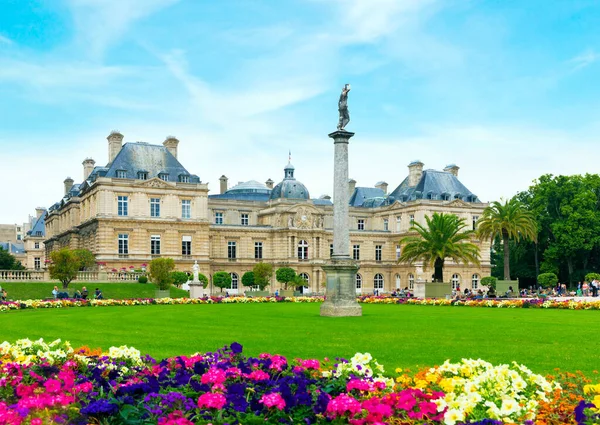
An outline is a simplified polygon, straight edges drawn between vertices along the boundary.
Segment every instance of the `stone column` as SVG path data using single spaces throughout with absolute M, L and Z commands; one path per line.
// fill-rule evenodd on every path
M 355 276 L 359 266 L 349 257 L 349 246 L 350 242 L 348 220 L 349 205 L 348 180 L 348 152 L 349 140 L 355 133 L 339 130 L 328 135 L 334 140 L 334 202 L 333 231 L 334 241 L 333 253 L 330 264 L 322 266 L 327 275 L 326 301 L 321 305 L 320 316 L 362 316 L 362 307 L 356 302 Z

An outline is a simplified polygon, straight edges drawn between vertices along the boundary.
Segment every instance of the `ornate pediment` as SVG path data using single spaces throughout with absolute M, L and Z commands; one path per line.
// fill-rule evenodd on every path
M 457 207 L 469 208 L 472 208 L 472 205 L 460 199 L 454 199 L 454 200 L 448 202 L 444 205 L 450 206 Z
M 138 185 L 144 187 L 161 188 L 172 188 L 172 186 L 160 179 L 155 177 L 149 180 L 143 181 L 143 182 Z
M 286 221 L 285 222 L 289 228 L 297 228 L 304 229 L 323 228 L 324 218 L 321 212 L 315 207 L 311 205 L 295 205 L 290 208 L 284 213 L 279 216 L 280 224 L 283 217 Z

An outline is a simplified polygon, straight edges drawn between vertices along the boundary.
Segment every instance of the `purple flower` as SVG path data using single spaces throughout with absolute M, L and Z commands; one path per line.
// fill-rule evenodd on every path
M 241 353 L 243 348 L 242 345 L 236 342 L 233 342 L 230 346 L 231 351 L 235 354 L 237 354 Z
M 83 414 L 92 416 L 103 415 L 112 415 L 118 413 L 119 407 L 115 404 L 103 399 L 101 399 L 92 402 L 79 411 Z
M 585 414 L 584 410 L 588 408 L 593 408 L 596 406 L 592 403 L 586 403 L 585 400 L 581 400 L 578 405 L 574 410 L 575 414 L 575 418 L 577 422 L 578 425 L 584 425 L 587 419 L 588 419 L 586 415 Z

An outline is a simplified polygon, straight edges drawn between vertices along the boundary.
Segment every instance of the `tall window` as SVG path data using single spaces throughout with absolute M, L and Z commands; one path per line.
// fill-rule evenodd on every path
M 408 275 L 409 287 L 410 290 L 413 290 L 414 288 L 414 284 L 415 280 L 414 273 L 413 275 L 412 273 Z
M 308 260 L 308 244 L 305 240 L 301 240 L 298 244 L 298 259 L 301 260 Z
M 395 285 L 396 289 L 400 289 L 401 287 L 401 278 L 399 274 L 396 274 L 395 277 Z
M 383 290 L 384 286 L 384 282 L 383 275 L 378 273 L 374 277 L 374 289 L 378 291 L 379 291 Z
M 353 245 L 353 260 L 360 260 L 360 245 Z
M 401 228 L 401 215 L 397 215 L 399 216 L 396 216 L 396 232 L 400 232 Z
M 182 213 L 182 217 L 183 219 L 187 219 L 191 218 L 191 200 L 183 200 L 181 201 Z
M 128 176 L 126 176 L 126 171 L 124 170 L 117 170 L 116 173 L 116 177 L 119 178 L 124 179 Z
M 121 255 L 127 255 L 128 253 L 128 234 L 118 234 L 118 254 Z
M 160 177 L 158 178 L 164 181 L 169 181 L 169 174 L 165 173 L 159 173 L 158 177 Z
M 139 171 L 137 175 L 139 180 L 147 180 L 148 176 L 148 173 L 144 171 Z
M 35 242 L 34 244 L 34 248 L 37 249 L 41 248 L 40 247 L 40 243 L 39 242 Z
M 479 218 L 479 216 L 472 216 L 472 229 L 475 230 L 477 229 L 477 222 Z
M 453 290 L 459 288 L 460 284 L 460 276 L 457 274 L 453 274 L 451 280 Z
M 263 242 L 255 242 L 255 259 L 262 259 L 263 257 Z
M 480 278 L 478 274 L 473 274 L 472 277 L 472 289 L 474 290 L 478 289 L 479 284 L 480 280 Z
M 41 268 L 41 258 L 39 257 L 35 257 L 34 260 L 34 267 L 37 271 L 38 270 Z
M 236 259 L 236 242 L 234 241 L 229 241 L 228 244 L 228 259 Z
M 413 225 L 415 220 L 414 216 L 412 213 L 409 218 L 410 218 L 410 225 Z
M 223 224 L 223 213 L 221 212 L 215 212 L 215 224 Z
M 127 216 L 128 214 L 128 197 L 126 196 L 118 196 L 118 215 L 121 216 Z
M 241 225 L 248 226 L 249 224 L 249 214 L 245 213 L 242 213 L 241 216 Z
M 400 245 L 396 245 L 396 260 L 399 260 L 401 255 L 401 247 Z
M 231 289 L 235 291 L 239 290 L 238 289 L 239 283 L 239 279 L 237 274 L 235 273 L 230 273 L 231 281 Z
M 150 213 L 151 217 L 160 217 L 160 198 L 151 198 L 150 201 Z
M 360 230 L 364 230 L 365 226 L 365 220 L 363 219 L 358 219 L 357 222 L 357 229 Z
M 151 255 L 160 255 L 161 249 L 161 239 L 160 235 L 151 235 Z
M 182 236 L 182 255 L 185 256 L 191 256 L 191 251 L 192 237 L 190 236 Z
M 358 293 L 362 288 L 362 277 L 361 275 L 357 273 L 355 276 L 355 287 Z
M 334 246 L 333 244 L 330 244 L 330 257 L 332 257 L 333 256 Z
M 384 231 L 388 231 L 389 229 L 389 223 L 388 219 L 383 219 L 383 229 Z
M 375 260 L 378 261 L 382 261 L 382 245 L 376 245 L 375 248 Z
M 180 175 L 179 178 L 179 182 L 185 183 L 189 183 L 190 179 L 188 175 Z
M 308 274 L 306 273 L 301 273 L 300 272 L 299 277 L 304 280 L 304 284 L 301 286 L 308 287 L 309 287 L 309 282 L 310 278 Z

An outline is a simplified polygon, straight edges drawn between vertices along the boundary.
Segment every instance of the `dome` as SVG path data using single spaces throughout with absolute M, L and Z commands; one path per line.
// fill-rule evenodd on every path
M 301 199 L 306 200 L 310 199 L 309 192 L 305 186 L 294 178 L 294 171 L 295 169 L 291 163 L 288 163 L 284 169 L 284 180 L 275 186 L 272 190 L 270 196 L 270 200 L 282 198 L 291 199 Z
M 254 180 L 249 181 L 240 183 L 234 186 L 225 192 L 227 194 L 233 194 L 254 193 L 259 193 L 268 194 L 272 191 L 264 184 Z

